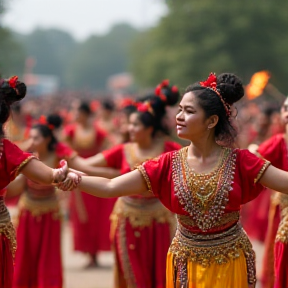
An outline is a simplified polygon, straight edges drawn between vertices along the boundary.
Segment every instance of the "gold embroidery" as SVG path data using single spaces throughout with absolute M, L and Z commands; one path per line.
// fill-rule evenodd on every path
M 16 169 L 15 173 L 15 177 L 18 176 L 22 168 L 29 162 L 33 159 L 37 159 L 38 161 L 37 157 L 36 157 L 32 155 L 30 156 L 23 161 Z
M 12 223 L 10 222 L 5 225 L 6 226 L 0 227 L 0 233 L 4 235 L 9 239 L 10 245 L 10 249 L 14 259 L 15 255 L 15 254 L 17 246 L 16 239 L 16 235 L 14 227 Z
M 38 199 L 34 199 L 30 198 L 29 197 L 25 192 L 21 197 L 19 201 L 19 209 L 20 211 L 27 210 L 31 213 L 33 217 L 38 217 L 42 215 L 47 213 L 52 212 L 53 218 L 56 220 L 61 218 L 61 216 L 59 204 L 56 197 L 54 196 L 51 197 L 47 199 L 41 199 L 43 198 Z
M 199 185 L 191 186 L 192 184 L 188 181 L 191 175 L 190 170 L 191 170 L 187 162 L 186 147 L 179 150 L 172 154 L 172 177 L 174 184 L 174 191 L 182 207 L 182 209 L 189 213 L 189 214 L 201 231 L 207 231 L 218 225 L 222 218 L 223 217 L 226 205 L 229 199 L 229 192 L 233 189 L 232 187 L 235 171 L 236 164 L 237 150 L 233 150 L 228 148 L 224 148 L 224 158 L 220 166 L 215 171 L 220 174 L 214 177 L 217 179 L 217 186 L 213 185 L 212 193 L 205 199 L 201 199 L 201 190 Z M 205 176 L 209 174 L 194 174 L 194 178 Z
M 243 251 L 246 259 L 248 275 L 248 283 L 253 284 L 256 282 L 255 255 L 250 242 L 246 234 L 240 225 L 237 224 L 228 230 L 222 233 L 203 235 L 205 234 L 192 233 L 179 225 L 175 236 L 169 250 L 173 254 L 178 276 L 184 288 L 187 283 L 187 261 L 188 259 L 201 265 L 207 267 L 214 263 L 221 265 L 228 263 L 230 259 L 235 259 L 240 257 L 240 251 Z
M 147 187 L 149 191 L 150 192 L 154 194 L 153 192 L 151 183 L 146 171 L 144 167 L 142 166 L 144 165 L 139 165 L 141 166 L 137 166 L 136 169 L 138 169 L 142 175 L 146 183 Z
M 254 179 L 254 183 L 257 183 L 260 179 L 264 173 L 271 163 L 270 161 L 265 160 L 265 161 L 261 169 L 257 175 L 258 176 Z
M 278 229 L 276 237 L 276 242 L 278 241 L 283 243 L 288 244 L 288 195 L 282 194 L 279 193 L 279 199 L 281 215 L 281 221 L 278 227 Z
M 124 218 L 129 220 L 129 222 L 133 228 L 143 227 L 147 227 L 151 226 L 154 220 L 158 223 L 168 223 L 175 228 L 176 220 L 175 215 L 165 208 L 157 198 L 138 198 L 126 197 L 122 197 L 117 200 L 110 218 L 113 222 L 118 220 L 120 218 Z
M 214 228 L 217 228 L 226 225 L 226 224 L 235 222 L 239 221 L 240 216 L 240 212 L 238 211 L 233 212 L 224 214 L 220 221 Z M 185 225 L 188 226 L 193 227 L 197 226 L 197 224 L 190 216 L 182 215 L 177 215 L 177 218 L 180 223 Z

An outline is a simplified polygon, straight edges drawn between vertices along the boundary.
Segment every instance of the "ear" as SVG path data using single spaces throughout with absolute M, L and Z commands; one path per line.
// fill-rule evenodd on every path
M 210 116 L 207 120 L 207 125 L 208 129 L 213 129 L 217 124 L 219 120 L 219 116 L 217 115 L 214 115 Z

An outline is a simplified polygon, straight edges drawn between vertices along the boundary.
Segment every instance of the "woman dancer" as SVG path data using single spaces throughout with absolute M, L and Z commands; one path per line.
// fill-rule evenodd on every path
M 176 117 L 178 137 L 190 140 L 191 144 L 181 150 L 167 153 L 155 159 L 146 162 L 139 166 L 136 170 L 111 180 L 98 177 L 89 177 L 83 176 L 78 188 L 88 193 L 100 197 L 109 197 L 126 196 L 138 194 L 142 195 L 146 194 L 148 190 L 161 200 L 164 205 L 173 212 L 177 214 L 178 222 L 177 231 L 169 250 L 167 258 L 167 287 L 213 288 L 240 288 L 255 287 L 255 255 L 248 237 L 238 222 L 240 206 L 256 198 L 263 189 L 263 185 L 271 189 L 288 194 L 288 173 L 273 167 L 269 162 L 259 158 L 246 150 L 229 148 L 236 134 L 231 124 L 232 105 L 244 96 L 244 90 L 240 79 L 234 74 L 225 73 L 218 76 L 212 73 L 206 81 L 195 83 L 187 88 L 179 106 L 179 112 Z M 64 183 L 59 185 L 64 189 L 71 188 Z
M 110 226 L 109 217 L 112 211 L 115 200 L 113 199 L 98 199 L 80 191 L 76 190 L 71 194 L 70 209 L 70 214 L 72 225 L 74 244 L 74 250 L 89 254 L 89 262 L 85 268 L 92 268 L 98 266 L 97 255 L 99 251 L 109 251 L 111 246 L 109 238 L 109 234 Z M 90 107 L 86 102 L 82 102 L 78 107 L 76 115 L 76 123 L 68 126 L 64 129 L 67 137 L 67 141 L 74 150 L 83 158 L 91 157 L 104 149 L 107 136 L 105 132 L 99 128 L 93 123 L 92 114 Z
M 67 166 L 59 169 L 51 169 L 38 160 L 30 154 L 22 151 L 15 145 L 6 139 L 4 138 L 3 127 L 9 117 L 10 111 L 10 107 L 14 102 L 19 101 L 25 97 L 26 91 L 26 87 L 24 83 L 18 81 L 18 77 L 14 76 L 8 80 L 2 79 L 0 81 L 0 176 L 0 255 L 1 259 L 0 264 L 0 287 L 11 288 L 12 286 L 13 274 L 13 257 L 15 253 L 16 247 L 15 233 L 11 222 L 9 213 L 4 203 L 3 195 L 6 187 L 20 173 L 32 180 L 45 185 L 49 185 L 64 179 L 67 170 Z
M 265 249 L 262 276 L 262 282 L 263 288 L 284 288 L 288 287 L 288 265 L 287 261 L 288 257 L 288 196 L 278 192 L 272 194 L 269 212 L 269 221 L 268 230 L 265 241 Z M 288 142 L 288 97 L 284 103 L 281 110 L 281 117 L 286 126 L 286 132 L 284 133 L 278 134 L 272 137 L 260 145 L 257 152 L 264 158 L 270 161 L 273 166 L 283 170 L 288 171 L 288 152 L 287 148 Z
M 165 288 L 165 264 L 167 252 L 173 236 L 175 232 L 175 216 L 161 204 L 161 202 L 151 194 L 146 197 L 140 196 L 134 196 L 122 197 L 117 200 L 110 218 L 112 222 L 111 234 L 112 238 L 116 264 L 115 275 L 115 287 L 120 288 Z M 88 164 L 93 165 L 110 167 L 119 169 L 123 174 L 130 172 L 133 168 L 146 160 L 157 156 L 163 153 L 177 150 L 182 147 L 178 144 L 173 142 L 167 141 L 166 137 L 159 137 L 159 131 L 168 135 L 168 130 L 163 126 L 162 121 L 165 114 L 165 106 L 175 105 L 178 101 L 180 95 L 176 86 L 170 87 L 167 81 L 161 84 L 161 96 L 155 96 L 150 98 L 150 100 L 143 103 L 139 102 L 135 111 L 129 116 L 129 128 L 130 142 L 116 146 L 99 154 L 86 160 Z

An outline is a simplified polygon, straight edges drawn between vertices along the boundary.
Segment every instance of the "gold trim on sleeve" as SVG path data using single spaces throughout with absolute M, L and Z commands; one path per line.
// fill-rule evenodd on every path
M 22 168 L 29 162 L 33 159 L 37 159 L 38 161 L 38 158 L 32 155 L 27 158 L 19 165 L 18 166 L 12 173 L 14 173 L 15 170 L 15 177 L 18 176 Z
M 146 171 L 144 167 L 142 166 L 144 165 L 140 165 L 135 168 L 138 169 L 142 175 L 145 181 L 149 191 L 150 192 L 154 194 L 153 192 L 151 183 Z
M 257 176 L 254 180 L 254 183 L 257 183 L 263 175 L 267 168 L 270 166 L 271 162 L 266 160 L 263 161 L 265 161 L 262 167 Z

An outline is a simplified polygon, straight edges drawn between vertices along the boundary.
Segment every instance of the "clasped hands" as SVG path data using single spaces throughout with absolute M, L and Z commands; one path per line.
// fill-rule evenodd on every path
M 61 160 L 60 163 L 61 168 L 55 169 L 53 169 L 53 180 L 52 184 L 58 188 L 64 191 L 69 191 L 73 190 L 78 187 L 81 181 L 82 176 L 87 174 L 82 172 L 69 168 L 67 163 L 65 160 Z

